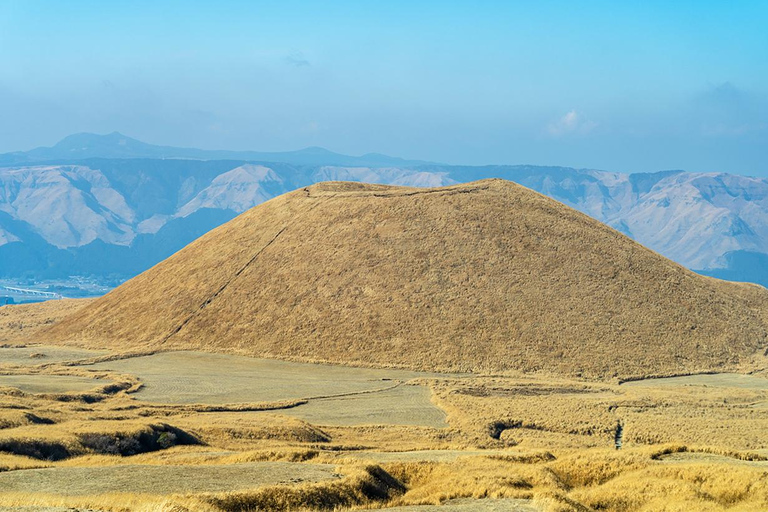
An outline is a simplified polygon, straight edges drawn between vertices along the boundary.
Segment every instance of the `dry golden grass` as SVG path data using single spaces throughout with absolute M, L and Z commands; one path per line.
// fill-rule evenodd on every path
M 569 494 L 572 498 L 592 510 L 632 511 L 637 510 L 672 511 L 695 510 L 707 511 L 740 510 L 766 510 L 768 506 L 768 476 L 764 467 L 724 466 L 720 464 L 691 464 L 676 466 L 653 466 L 624 473 L 602 485 L 580 489 Z
M 762 510 L 768 502 L 768 463 L 763 456 L 739 448 L 751 434 L 755 445 L 768 445 L 766 417 L 752 417 L 749 434 L 739 434 L 740 408 L 723 407 L 719 419 L 725 433 L 708 445 L 645 443 L 631 439 L 634 428 L 656 429 L 665 438 L 701 437 L 708 427 L 694 418 L 710 416 L 724 400 L 741 405 L 768 398 L 763 390 L 642 388 L 522 377 L 477 377 L 428 380 L 435 392 L 435 402 L 448 410 L 449 429 L 399 426 L 322 428 L 274 413 L 200 412 L 143 406 L 124 391 L 105 395 L 99 402 L 61 401 L 46 395 L 7 395 L 0 408 L 0 418 L 19 417 L 20 412 L 49 420 L 24 424 L 9 422 L 0 435 L 0 469 L 17 471 L 26 468 L 82 468 L 98 479 L 98 468 L 130 465 L 130 470 L 140 472 L 143 466 L 175 466 L 167 475 L 200 473 L 183 467 L 206 465 L 211 472 L 217 467 L 272 461 L 300 464 L 329 464 L 344 477 L 328 482 L 281 485 L 228 492 L 172 494 L 134 490 L 118 493 L 67 496 L 60 493 L 5 492 L 0 497 L 0 504 L 88 507 L 104 510 L 166 511 L 323 510 L 440 503 L 453 498 L 531 498 L 534 505 L 548 512 L 610 510 L 623 512 L 657 510 Z M 427 449 L 467 450 L 465 456 L 420 461 L 418 455 L 398 461 L 386 456 L 378 463 L 376 452 Z M 64 446 L 68 457 L 55 461 L 9 454 L 8 448 L 25 444 Z M 194 438 L 199 445 L 157 446 L 157 431 L 183 432 Z M 138 440 L 143 433 L 156 443 L 127 444 L 149 448 L 134 456 L 117 456 L 115 440 Z M 625 449 L 612 449 L 612 428 L 617 417 L 626 423 Z M 676 435 L 663 423 L 683 411 L 688 413 L 680 421 L 687 427 Z M 492 437 L 488 425 L 498 420 L 521 424 Z M 363 447 L 369 451 L 363 457 L 350 457 Z M 633 418 L 623 416 L 624 406 L 632 408 Z M 658 417 L 658 411 L 669 409 L 668 416 Z M 484 456 L 482 448 L 493 448 Z M 72 471 L 73 479 L 83 471 Z
M 485 181 L 436 189 L 416 189 L 347 183 L 322 183 L 284 195 L 258 206 L 196 241 L 178 253 L 47 330 L 42 339 L 99 348 L 192 349 L 274 357 L 411 368 L 468 371 L 524 370 L 602 379 L 671 374 L 733 368 L 750 363 L 754 354 L 768 345 L 768 291 L 757 286 L 724 282 L 694 274 L 580 213 L 521 186 L 500 180 Z
M 33 340 L 31 336 L 44 327 L 48 327 L 92 302 L 94 299 L 66 299 L 39 303 L 18 305 L 0 306 L 0 344 L 22 344 Z
M 58 492 L 1 492 L 0 505 L 35 505 L 90 508 L 114 511 L 149 511 L 312 510 L 355 509 L 440 503 L 455 498 L 485 499 L 518 498 L 546 512 L 613 510 L 625 512 L 660 510 L 763 510 L 767 504 L 764 482 L 768 475 L 766 457 L 751 450 L 768 447 L 768 408 L 756 407 L 768 402 L 768 390 L 750 380 L 724 377 L 713 381 L 746 386 L 742 388 L 682 385 L 678 382 L 651 381 L 645 385 L 623 385 L 521 375 L 423 377 L 418 381 L 432 390 L 432 402 L 447 413 L 448 428 L 385 425 L 321 427 L 274 411 L 253 413 L 247 403 L 220 406 L 148 404 L 135 399 L 142 383 L 135 376 L 56 361 L 43 364 L 5 367 L 5 373 L 50 377 L 59 375 L 88 376 L 95 380 L 93 389 L 83 393 L 33 394 L 4 389 L 0 401 L 0 472 L 39 468 L 57 468 L 56 482 L 71 480 L 68 489 L 98 489 L 79 484 L 86 474 L 90 482 L 113 475 L 178 475 L 187 494 L 167 494 L 174 486 L 172 479 L 160 486 L 143 486 L 138 476 L 125 491 L 68 496 Z M 229 492 L 204 493 L 227 471 L 254 466 L 255 471 L 269 471 L 268 463 L 278 461 L 298 465 L 293 473 L 298 479 L 315 464 L 326 465 L 345 476 L 330 482 L 287 484 L 238 491 L 234 481 Z M 612 449 L 617 423 L 624 425 L 623 450 Z M 210 473 L 212 481 L 190 493 L 196 481 Z M 9 480 L 11 484 L 37 477 L 30 471 Z M 173 442 L 159 441 L 164 432 L 174 433 Z M 199 444 L 179 445 L 181 436 Z M 445 450 L 446 456 L 434 456 L 432 450 Z M 171 466 L 165 473 L 156 466 Z
M 406 505 L 435 504 L 456 498 L 492 499 L 501 498 L 533 499 L 533 503 L 549 512 L 607 510 L 627 512 L 658 510 L 764 510 L 768 500 L 766 466 L 710 464 L 706 463 L 667 463 L 653 460 L 653 450 L 636 448 L 618 453 L 599 449 L 586 450 L 573 455 L 565 454 L 555 461 L 513 462 L 483 457 L 469 457 L 453 462 L 405 462 L 376 465 L 343 465 L 338 470 L 345 476 L 337 481 L 262 488 L 258 490 L 208 494 L 162 495 L 135 492 L 107 495 L 64 496 L 60 495 L 5 493 L 0 498 L 0 505 L 23 504 L 61 505 L 102 508 L 106 510 L 332 510 L 340 507 L 373 508 Z
M 448 422 L 474 438 L 478 445 L 491 446 L 498 443 L 517 446 L 550 449 L 557 447 L 595 447 L 613 445 L 618 423 L 622 425 L 624 446 L 675 443 L 714 445 L 737 450 L 763 449 L 768 447 L 768 409 L 754 406 L 768 401 L 768 389 L 713 388 L 702 386 L 660 387 L 634 387 L 524 378 L 479 378 L 434 381 L 435 402 L 448 413 Z M 498 441 L 491 439 L 488 434 L 498 429 Z

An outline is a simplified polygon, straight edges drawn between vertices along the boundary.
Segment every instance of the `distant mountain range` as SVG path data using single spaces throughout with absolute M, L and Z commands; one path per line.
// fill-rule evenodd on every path
M 439 186 L 494 177 L 515 181 L 575 208 L 615 228 L 648 247 L 692 269 L 716 277 L 768 284 L 768 180 L 720 173 L 701 174 L 678 171 L 632 174 L 560 167 L 516 166 L 453 166 L 371 154 L 358 157 L 342 155 L 317 148 L 281 153 L 213 151 L 155 146 L 115 133 L 107 135 L 80 134 L 67 137 L 53 147 L 0 155 L 0 278 L 58 278 L 73 275 L 120 280 L 136 275 L 185 246 L 189 242 L 253 206 L 285 192 L 320 181 L 339 180 L 417 186 Z
M 358 156 L 351 156 L 338 154 L 316 146 L 289 152 L 272 152 L 209 150 L 152 145 L 128 137 L 117 132 L 105 135 L 81 133 L 68 136 L 52 147 L 39 147 L 29 151 L 0 154 L 0 165 L 16 165 L 34 162 L 56 162 L 98 158 L 116 159 L 121 158 L 214 160 L 234 160 L 287 163 L 297 165 L 316 165 L 320 164 L 354 166 L 408 166 L 428 164 L 430 162 L 407 160 L 374 153 Z

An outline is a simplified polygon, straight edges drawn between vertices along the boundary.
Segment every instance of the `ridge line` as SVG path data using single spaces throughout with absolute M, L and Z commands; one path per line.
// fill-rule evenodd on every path
M 324 197 L 335 198 L 363 198 L 367 197 L 384 198 L 395 198 L 410 197 L 418 195 L 438 194 L 441 195 L 455 195 L 473 193 L 485 190 L 489 190 L 491 187 L 456 188 L 451 190 L 445 190 L 446 187 L 442 187 L 398 193 L 383 193 L 374 191 L 366 192 L 355 191 L 351 192 L 336 192 L 325 195 L 312 195 L 312 191 L 307 187 L 303 188 L 307 198 L 320 199 Z

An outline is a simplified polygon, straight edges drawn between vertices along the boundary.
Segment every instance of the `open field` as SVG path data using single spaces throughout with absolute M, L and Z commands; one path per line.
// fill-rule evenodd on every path
M 283 414 L 296 417 L 317 425 L 337 425 L 342 426 L 365 425 L 414 425 L 441 428 L 448 426 L 445 413 L 430 402 L 431 392 L 427 387 L 419 385 L 400 385 L 394 388 L 376 392 L 333 398 L 309 400 L 306 404 L 282 411 Z
M 374 391 L 389 388 L 398 382 L 427 377 L 435 377 L 439 374 L 398 370 L 359 368 L 319 364 L 297 363 L 284 361 L 198 352 L 182 351 L 153 354 L 149 356 L 111 361 L 88 366 L 94 369 L 108 370 L 137 375 L 145 385 L 136 396 L 140 400 L 159 403 L 193 403 L 216 404 L 247 402 L 264 402 L 315 397 L 322 397 Z
M 0 365 L 4 364 L 23 365 L 36 365 L 53 362 L 74 361 L 82 359 L 87 359 L 108 353 L 105 351 L 101 351 L 68 347 L 61 347 L 41 345 L 28 345 L 24 346 L 0 347 Z
M 282 413 L 320 425 L 419 425 L 438 428 L 446 427 L 445 413 L 430 402 L 431 392 L 426 386 L 403 384 L 414 379 L 445 377 L 445 375 L 389 369 L 375 369 L 289 362 L 227 355 L 182 351 L 105 362 L 84 367 L 89 369 L 114 371 L 136 375 L 144 386 L 134 395 L 137 400 L 156 403 L 177 404 L 208 404 L 212 405 L 307 400 L 304 404 L 286 409 Z
M 302 464 L 286 462 L 256 462 L 237 464 L 184 466 L 162 465 L 119 465 L 108 467 L 65 467 L 23 470 L 0 473 L 0 493 L 35 493 L 56 491 L 60 495 L 84 495 L 115 492 L 130 493 L 139 490 L 143 493 L 156 494 L 233 491 L 256 488 L 269 485 L 286 485 L 304 482 L 316 482 L 338 478 L 332 465 Z
M 0 375 L 0 387 L 12 387 L 28 393 L 63 393 L 85 391 L 92 389 L 105 384 L 104 382 L 84 377 L 53 375 Z

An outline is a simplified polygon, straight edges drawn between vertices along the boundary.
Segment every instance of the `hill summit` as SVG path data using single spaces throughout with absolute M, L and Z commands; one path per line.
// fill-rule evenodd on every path
M 246 212 L 187 246 L 181 251 L 59 323 L 44 334 L 44 340 L 115 349 L 196 349 L 282 358 L 453 371 L 541 371 L 594 378 L 642 376 L 732 368 L 768 345 L 768 291 L 758 286 L 730 283 L 697 275 L 647 249 L 614 230 L 566 206 L 514 183 L 494 179 L 441 188 L 421 189 L 340 182 L 321 183 L 277 197 Z

